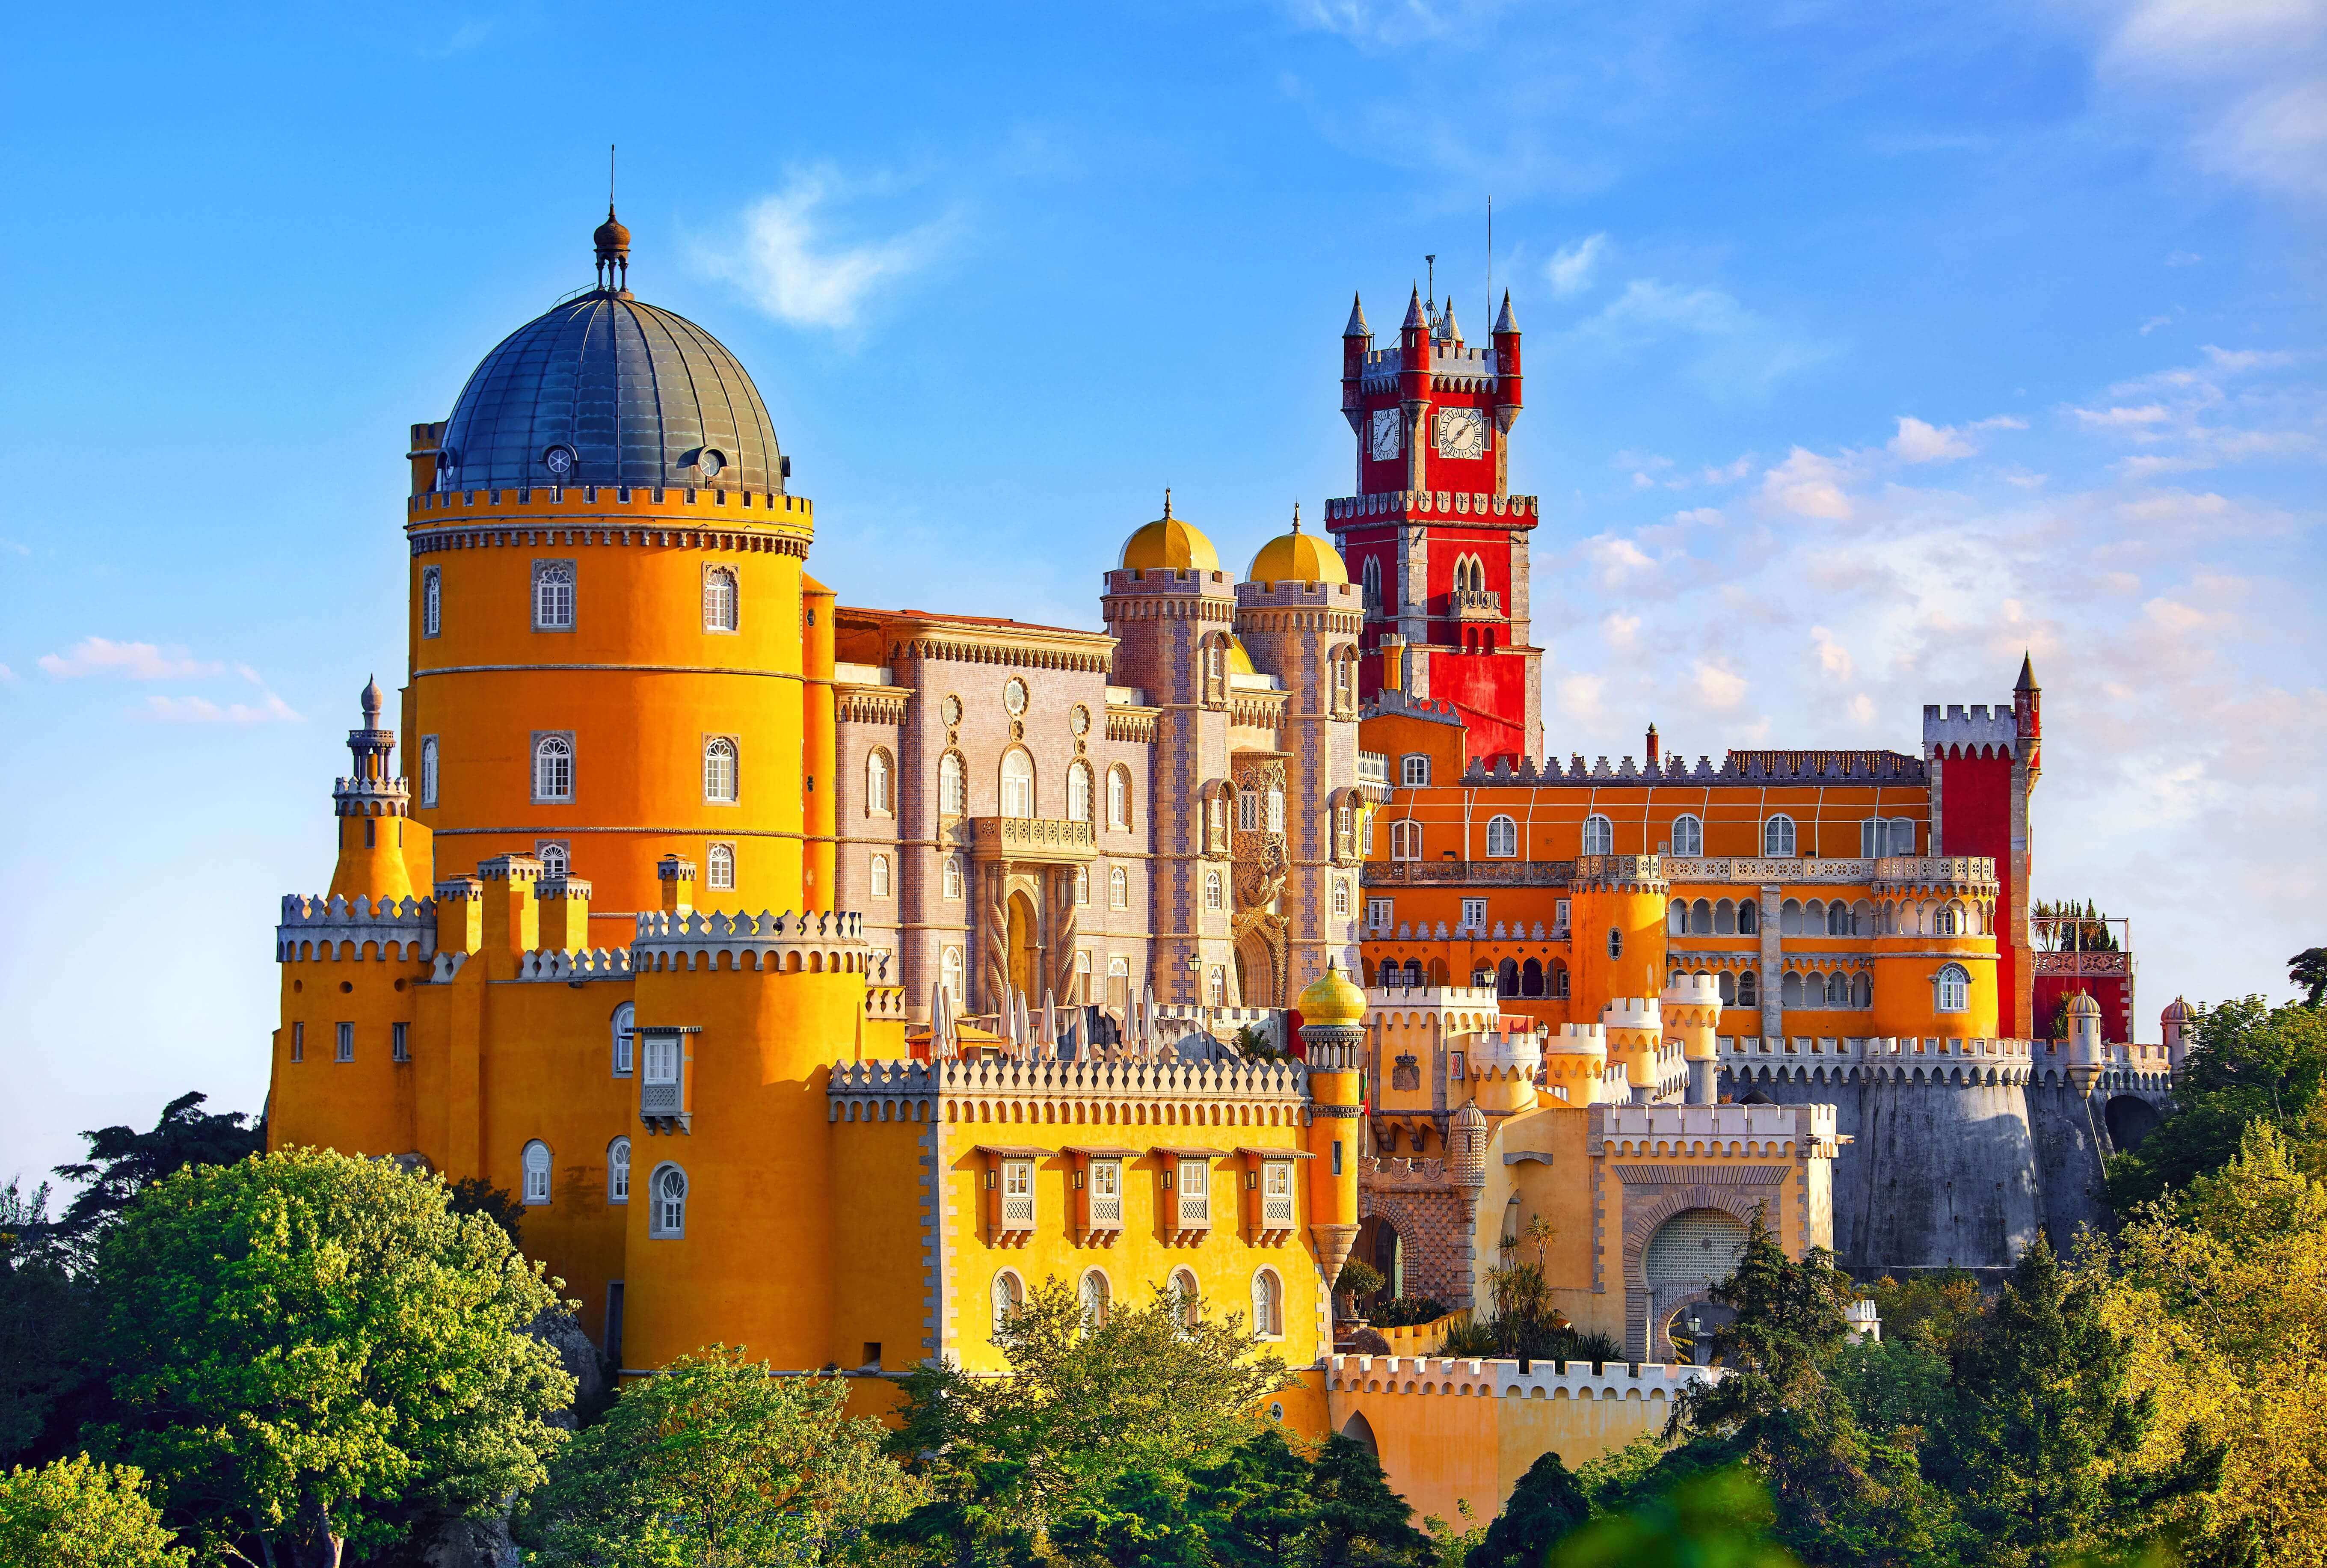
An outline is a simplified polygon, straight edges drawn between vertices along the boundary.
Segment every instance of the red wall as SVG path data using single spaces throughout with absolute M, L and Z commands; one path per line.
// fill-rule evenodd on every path
M 2022 979 L 2017 971 L 2016 952 L 2005 931 L 2006 912 L 2016 906 L 2011 842 L 2013 760 L 2008 756 L 1965 757 L 1951 755 L 1943 761 L 1943 847 L 1935 847 L 1934 854 L 1994 857 L 2000 886 L 1997 903 L 2000 1028 L 2008 1033 L 2014 1026 L 2014 1010 Z M 2045 1014 L 2039 1009 L 2033 1022 L 2040 1031 Z
M 2042 1038 L 2051 1030 L 2055 1011 L 2063 998 L 2080 990 L 2092 995 L 2101 1009 L 2103 1040 L 2114 1043 L 2130 1043 L 2133 1038 L 2129 982 L 2125 977 L 2111 975 L 2041 975 L 2034 976 L 2033 1021 L 2035 1033 Z

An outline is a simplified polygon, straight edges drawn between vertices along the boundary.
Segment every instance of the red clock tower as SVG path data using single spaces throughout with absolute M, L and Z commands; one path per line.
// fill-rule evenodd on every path
M 1386 685 L 1435 704 L 1452 704 L 1468 729 L 1467 750 L 1474 760 L 1541 755 L 1541 650 L 1530 642 L 1528 539 L 1538 518 L 1536 498 L 1508 493 L 1508 441 L 1522 405 L 1520 337 L 1506 292 L 1489 349 L 1466 345 L 1449 299 L 1443 311 L 1425 303 L 1416 289 L 1394 348 L 1376 350 L 1360 304 L 1355 303 L 1343 336 L 1342 410 L 1357 440 L 1356 493 L 1327 503 L 1327 522 L 1364 597 L 1363 648 L 1388 655 L 1364 660 L 1360 695 L 1373 702 Z

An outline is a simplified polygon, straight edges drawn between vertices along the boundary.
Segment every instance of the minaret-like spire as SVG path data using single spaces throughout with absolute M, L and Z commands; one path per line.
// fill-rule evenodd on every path
M 1167 487 L 1164 492 L 1164 500 L 1163 517 L 1167 521 L 1173 518 L 1172 495 L 1171 488 Z
M 1365 318 L 1360 296 L 1353 293 L 1352 309 L 1342 336 L 1346 338 L 1361 338 L 1369 340 L 1372 335 L 1371 330 Z
M 1301 530 L 1300 503 L 1296 500 L 1294 504 L 1293 511 L 1292 532 L 1297 535 Z
M 2039 689 L 2033 672 L 2033 659 L 2028 650 L 2023 650 L 2023 664 L 2014 688 L 2016 692 L 2032 692 Z
M 1443 339 L 1452 341 L 1461 341 L 1461 331 L 1454 316 L 1451 294 L 1446 298 L 1444 307 L 1440 318 L 1440 334 Z
M 1508 288 L 1504 293 L 1500 313 L 1492 328 L 1493 333 L 1498 335 L 1516 332 L 1519 330 L 1517 326 Z
M 597 285 L 598 290 L 627 296 L 627 265 L 631 238 L 630 232 L 616 218 L 611 195 L 607 218 L 593 232 Z
M 1419 329 L 1425 327 L 1426 323 L 1420 289 L 1416 285 L 1410 298 L 1409 308 L 1402 323 L 1402 330 Z

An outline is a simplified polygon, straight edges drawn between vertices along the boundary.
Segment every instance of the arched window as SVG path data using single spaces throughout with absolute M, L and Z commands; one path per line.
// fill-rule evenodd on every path
M 1520 966 L 1518 976 L 1519 994 L 1527 997 L 1540 997 L 1546 994 L 1544 968 L 1540 961 L 1531 957 Z
M 1403 788 L 1426 787 L 1430 781 L 1430 759 L 1426 754 L 1410 753 L 1402 757 L 1400 766 L 1400 781 Z
M 1724 1006 L 1736 1004 L 1737 1000 L 1736 976 L 1731 971 L 1722 971 L 1717 977 L 1720 998 Z
M 570 630 L 575 623 L 575 566 L 571 561 L 537 561 L 534 565 L 534 626 L 537 630 Z
M 706 568 L 704 577 L 704 627 L 706 631 L 731 632 L 737 630 L 739 623 L 737 578 L 733 569 L 723 566 Z
M 1419 960 L 1409 958 L 1403 966 L 1403 985 L 1408 988 L 1418 988 L 1424 984 L 1424 975 Z
M 1621 957 L 1623 947 L 1623 938 L 1621 928 L 1610 927 L 1607 938 L 1607 951 L 1610 958 L 1613 959 Z
M 1024 1304 L 1025 1292 L 1023 1282 L 1014 1272 L 1005 1269 L 995 1274 L 991 1290 L 991 1329 L 995 1335 L 999 1336 Z
M 1545 994 L 1548 999 L 1563 1000 L 1570 998 L 1570 974 L 1564 962 L 1554 958 L 1546 972 L 1547 989 Z
M 431 565 L 423 570 L 421 590 L 421 621 L 423 636 L 434 638 L 441 633 L 441 569 Z
M 1210 846 L 1217 850 L 1225 850 L 1228 845 L 1228 830 L 1227 793 L 1224 788 L 1209 798 L 1206 807 L 1208 830 Z
M 1757 973 L 1748 968 L 1738 975 L 1736 1002 L 1741 1008 L 1752 1009 L 1759 1007 L 1759 985 Z
M 737 747 L 732 737 L 711 737 L 705 744 L 703 757 L 704 789 L 706 801 L 716 803 L 734 803 L 738 798 Z
M 1781 935 L 1800 935 L 1803 931 L 1803 912 L 1801 903 L 1789 897 L 1781 904 L 1780 914 Z
M 1355 704 L 1357 685 L 1355 657 L 1344 648 L 1332 657 L 1332 706 L 1337 713 L 1345 713 Z
M 438 804 L 439 777 L 439 744 L 436 737 L 432 735 L 424 738 L 421 748 L 420 763 L 421 805 L 432 808 Z
M 964 874 L 961 863 L 957 858 L 949 857 L 943 863 L 942 877 L 942 895 L 947 901 L 960 901 L 964 897 Z
M 1864 1009 L 1872 1007 L 1872 988 L 1871 976 L 1863 971 L 1853 978 L 1851 1003 L 1854 1007 Z
M 1200 1315 L 1201 1288 L 1193 1272 L 1184 1267 L 1173 1270 L 1168 1286 L 1173 1298 L 1172 1305 L 1174 1318 L 1183 1329 L 1192 1327 Z
M 1070 764 L 1068 775 L 1068 817 L 1070 820 L 1081 823 L 1092 822 L 1093 802 L 1092 777 L 1089 765 L 1078 759 Z
M 1117 829 L 1128 829 L 1131 825 L 1131 781 L 1128 770 L 1117 765 L 1108 773 L 1107 816 L 1109 826 Z
M 1381 604 L 1381 574 L 1378 557 L 1368 556 L 1362 564 L 1360 575 L 1362 606 L 1369 615 L 1378 612 Z
M 1072 882 L 1072 901 L 1078 906 L 1088 906 L 1090 902 L 1090 878 L 1088 867 L 1078 866 L 1073 870 Z
M 1203 891 L 1205 907 L 1210 910 L 1218 910 L 1222 909 L 1224 901 L 1224 886 L 1222 875 L 1217 871 L 1206 872 L 1203 881 Z
M 1111 1305 L 1111 1290 L 1107 1276 L 1095 1267 L 1086 1272 L 1079 1283 L 1078 1297 L 1081 1308 L 1084 1323 L 1087 1329 L 1102 1325 L 1107 1321 Z
M 959 817 L 967 814 L 966 765 L 959 753 L 949 751 L 941 757 L 939 773 L 939 809 L 941 815 Z
M 1789 971 L 1783 975 L 1781 984 L 1781 1005 L 1788 1010 L 1799 1008 L 1804 1005 L 1802 978 L 1798 973 Z
M 537 844 L 537 857 L 543 865 L 543 881 L 566 878 L 570 873 L 570 856 L 567 845 L 562 842 L 546 841 Z
M 1208 985 L 1209 1004 L 1215 1009 L 1228 1006 L 1227 984 L 1227 971 L 1225 966 L 1213 966 L 1210 971 Z
M 548 1145 L 537 1139 L 525 1144 L 522 1156 L 522 1201 L 528 1205 L 548 1204 L 551 1195 L 552 1156 Z
M 873 815 L 891 815 L 892 810 L 891 759 L 885 750 L 877 748 L 868 754 L 866 761 L 866 811 Z
M 1238 831 L 1247 833 L 1255 833 L 1261 830 L 1261 804 L 1259 791 L 1248 788 L 1238 790 Z
M 1953 937 L 1961 933 L 1962 918 L 1960 904 L 1950 903 L 1936 911 L 1934 935 Z
M 1829 936 L 1848 936 L 1856 934 L 1851 910 L 1841 900 L 1831 901 L 1827 910 L 1826 930 Z
M 1350 883 L 1347 878 L 1336 878 L 1332 883 L 1332 911 L 1334 916 L 1346 918 L 1353 914 L 1353 895 Z
M 1791 857 L 1796 854 L 1796 825 L 1790 817 L 1777 813 L 1765 820 L 1762 836 L 1762 853 L 1765 857 L 1776 858 Z
M 1281 788 L 1272 787 L 1266 793 L 1265 799 L 1265 831 L 1274 835 L 1282 835 L 1285 829 L 1285 795 Z
M 1936 1009 L 1942 1013 L 1961 1013 L 1969 1009 L 1969 975 L 1962 966 L 1949 963 L 1939 970 L 1936 976 Z
M 1034 769 L 1031 757 L 1023 750 L 1014 747 L 1004 755 L 1001 767 L 1001 815 L 1006 817 L 1030 818 L 1034 816 L 1035 789 Z
M 574 798 L 574 744 L 570 735 L 563 733 L 537 735 L 534 751 L 534 791 L 536 800 L 541 802 L 567 802 Z
M 1257 1338 L 1273 1339 L 1282 1338 L 1284 1333 L 1283 1289 L 1279 1278 L 1272 1269 L 1263 1268 L 1255 1273 L 1252 1281 L 1253 1334 Z
M 1423 839 L 1421 824 L 1411 820 L 1400 820 L 1391 824 L 1391 859 L 1406 861 L 1420 860 L 1423 851 Z
M 1671 852 L 1675 856 L 1698 857 L 1704 854 L 1703 826 L 1701 820 L 1694 815 L 1684 815 L 1676 818 L 1672 826 L 1670 839 Z
M 1581 854 L 1591 855 L 1603 855 L 1614 854 L 1612 824 L 1607 817 L 1595 813 L 1587 817 L 1583 828 Z
M 1713 915 L 1715 934 L 1724 935 L 1735 934 L 1737 928 L 1737 917 L 1735 905 L 1729 900 L 1724 898 L 1715 903 Z
M 1507 815 L 1498 815 L 1491 818 L 1487 827 L 1487 855 L 1491 858 L 1510 858 L 1518 855 L 1518 833 L 1515 819 Z
M 1127 873 L 1125 867 L 1114 866 L 1108 871 L 1109 907 L 1115 910 L 1127 910 L 1129 906 Z
M 1740 902 L 1737 911 L 1737 933 L 1743 935 L 1756 934 L 1760 929 L 1757 901 L 1747 899 Z
M 1668 912 L 1668 934 L 1676 936 L 1686 935 L 1687 926 L 1687 905 L 1686 901 L 1676 899 L 1669 902 Z
M 941 953 L 941 983 L 957 1007 L 963 1001 L 963 950 L 958 947 L 946 947 Z
M 1825 984 L 1825 1002 L 1829 1008 L 1843 1008 L 1850 1005 L 1850 978 L 1846 974 L 1837 971 L 1827 974 Z
M 612 1074 L 618 1077 L 629 1077 L 633 1069 L 636 1033 L 634 1003 L 623 1002 L 613 1010 L 610 1022 Z
M 735 854 L 733 845 L 717 843 L 708 845 L 706 852 L 706 887 L 713 890 L 733 891 L 736 884 Z
M 1713 930 L 1713 911 L 1710 903 L 1706 900 L 1700 898 L 1695 901 L 1691 909 L 1689 927 L 1691 933 L 1696 935 L 1711 935 Z
M 630 1197 L 631 1146 L 628 1136 L 617 1136 L 608 1145 L 608 1202 L 615 1204 L 627 1204 Z
M 687 1176 L 678 1165 L 667 1163 L 657 1168 L 650 1182 L 650 1236 L 655 1238 L 679 1238 L 684 1237 L 688 1185 Z
M 870 895 L 876 898 L 890 897 L 891 890 L 890 862 L 885 854 L 875 854 L 870 857 L 869 872 Z
M 1891 854 L 1903 856 L 1911 856 L 1916 854 L 1918 826 L 1914 819 L 1907 817 L 1892 818 L 1889 838 Z

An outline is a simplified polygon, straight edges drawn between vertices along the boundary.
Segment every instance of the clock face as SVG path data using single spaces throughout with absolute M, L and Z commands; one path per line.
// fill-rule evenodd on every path
M 1453 459 L 1471 459 L 1480 457 L 1485 452 L 1486 428 L 1484 411 L 1475 408 L 1451 408 L 1439 411 L 1436 416 L 1435 437 L 1436 451 L 1440 456 Z
M 1373 413 L 1370 434 L 1370 454 L 1374 460 L 1394 459 L 1399 455 L 1402 449 L 1402 411 L 1396 409 L 1380 409 Z

